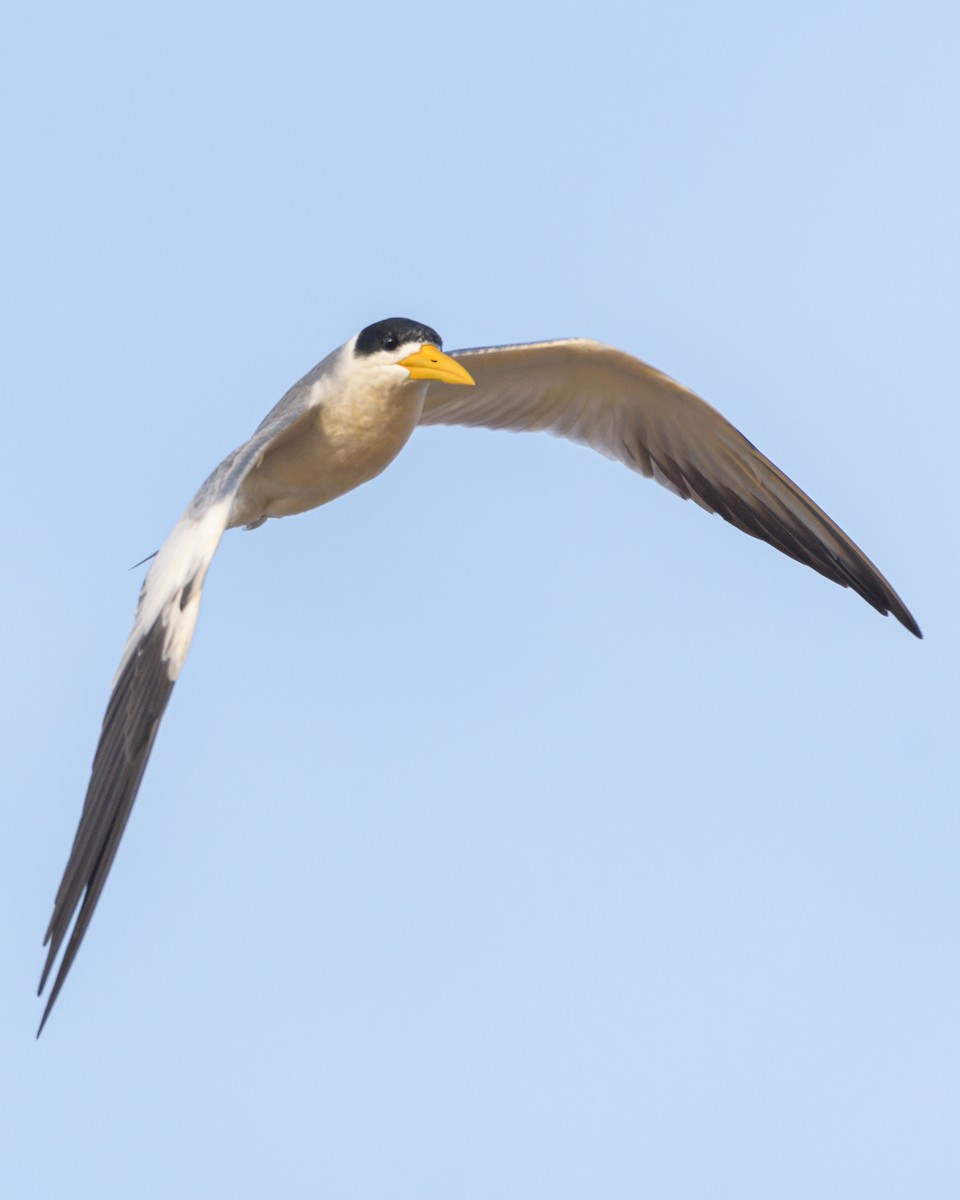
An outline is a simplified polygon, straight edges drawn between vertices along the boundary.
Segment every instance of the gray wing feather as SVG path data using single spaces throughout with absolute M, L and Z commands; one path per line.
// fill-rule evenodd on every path
M 850 587 L 881 613 L 892 612 L 909 631 L 921 637 L 917 623 L 885 578 L 847 535 L 818 506 L 717 411 L 669 377 L 624 352 L 587 339 L 457 350 L 451 356 L 463 364 L 476 381 L 472 389 L 430 384 L 421 423 L 466 425 L 518 431 L 545 431 L 588 446 L 663 485 L 845 587 Z
M 133 805 L 163 715 L 192 638 L 204 577 L 224 530 L 229 526 L 231 504 L 246 474 L 279 437 L 302 416 L 311 403 L 310 385 L 323 363 L 280 400 L 249 441 L 228 456 L 206 480 L 154 560 L 141 590 L 137 614 L 108 702 L 79 824 L 59 889 L 44 944 L 49 947 L 38 990 L 41 994 L 66 937 L 70 935 L 38 1029 L 41 1033 L 79 949 L 101 893 Z

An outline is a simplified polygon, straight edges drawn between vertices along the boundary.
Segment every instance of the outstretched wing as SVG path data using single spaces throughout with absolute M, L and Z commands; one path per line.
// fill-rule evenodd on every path
M 204 577 L 227 523 L 230 498 L 221 498 L 197 515 L 186 513 L 162 547 L 145 579 L 133 628 L 116 675 L 98 743 L 82 813 L 44 942 L 50 945 L 38 992 L 42 992 L 82 895 L 83 901 L 40 1024 L 40 1034 L 80 945 L 100 895 L 133 804 L 161 718 L 186 655 L 195 626 Z
M 845 587 L 850 587 L 881 613 L 891 612 L 914 635 L 922 636 L 916 622 L 885 578 L 855 544 L 810 498 L 714 409 L 670 378 L 622 351 L 584 338 L 561 341 L 454 351 L 452 355 L 474 376 L 475 388 L 429 386 L 421 424 L 452 424 L 524 431 L 545 431 L 588 446 L 656 481 Z
M 250 440 L 222 462 L 204 484 L 156 556 L 141 589 L 135 621 L 114 680 L 77 832 L 57 895 L 44 943 L 49 948 L 38 990 L 41 994 L 68 932 L 70 936 L 38 1029 L 41 1033 L 80 946 L 102 890 L 137 793 L 161 719 L 192 641 L 205 575 L 225 529 L 230 525 L 234 499 L 244 479 L 266 450 L 296 432 L 294 425 L 312 403 L 311 385 L 319 367 L 280 400 Z M 69 931 L 78 905 L 79 915 Z

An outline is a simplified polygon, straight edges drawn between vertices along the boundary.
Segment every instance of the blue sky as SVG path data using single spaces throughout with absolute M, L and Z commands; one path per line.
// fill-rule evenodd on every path
M 959 1191 L 957 605 L 956 505 L 960 15 L 950 4 L 733 4 L 484 6 L 460 15 L 443 6 L 35 5 L 8 14 L 0 57 L 4 247 L 1 292 L 6 411 L 4 778 L 0 854 L 3 1192 L 7 1196 L 765 1197 L 950 1196 Z M 96 735 L 141 578 L 127 568 L 157 547 L 203 478 L 307 368 L 365 324 L 399 312 L 438 327 L 448 348 L 576 334 L 597 337 L 645 358 L 705 396 L 819 501 L 889 576 L 925 630 L 922 644 L 848 593 L 600 457 L 549 438 L 424 429 L 383 477 L 323 510 L 226 538 L 209 576 L 197 636 L 91 931 L 41 1042 L 34 1042 L 42 935 L 79 813 Z

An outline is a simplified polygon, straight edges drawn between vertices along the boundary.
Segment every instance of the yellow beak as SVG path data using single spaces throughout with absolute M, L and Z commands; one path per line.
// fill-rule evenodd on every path
M 475 381 L 460 364 L 433 345 L 423 344 L 419 350 L 400 361 L 398 365 L 407 368 L 413 380 L 434 380 L 452 384 L 473 385 Z

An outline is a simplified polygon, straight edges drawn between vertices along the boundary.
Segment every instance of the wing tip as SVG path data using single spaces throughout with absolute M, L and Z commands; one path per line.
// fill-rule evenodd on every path
M 61 970 L 47 1000 L 35 1037 L 36 1041 L 39 1039 L 44 1029 L 60 991 L 64 977 L 62 970 Z M 42 984 L 38 994 L 39 996 L 42 989 Z
M 49 947 L 37 993 L 42 996 L 65 941 L 65 946 L 37 1033 L 39 1038 L 74 961 L 98 901 L 136 797 L 160 721 L 175 683 L 169 676 L 166 643 L 167 626 L 161 615 L 140 639 L 134 654 L 123 662 L 109 700 L 81 818 L 43 943 Z
M 891 609 L 892 613 L 901 624 L 912 634 L 919 640 L 923 640 L 924 636 L 917 622 L 907 608 L 901 605 L 899 607 Z

